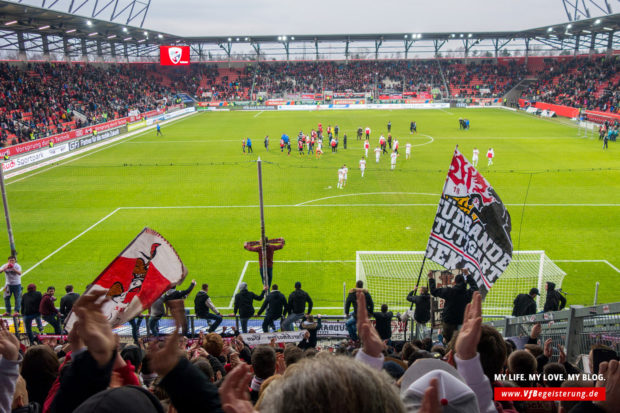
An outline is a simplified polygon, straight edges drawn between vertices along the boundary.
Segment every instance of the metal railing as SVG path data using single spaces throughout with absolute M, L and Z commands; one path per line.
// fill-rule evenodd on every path
M 540 336 L 541 344 L 547 339 L 551 338 L 554 350 L 552 360 L 556 361 L 559 354 L 558 345 L 564 346 L 568 361 L 575 362 L 580 355 L 589 353 L 591 346 L 595 344 L 605 344 L 620 353 L 620 302 L 587 307 L 576 306 L 560 311 L 536 314 L 527 316 L 509 317 L 484 323 L 495 327 L 505 338 L 514 337 L 528 337 L 534 324 L 541 324 L 542 332 Z

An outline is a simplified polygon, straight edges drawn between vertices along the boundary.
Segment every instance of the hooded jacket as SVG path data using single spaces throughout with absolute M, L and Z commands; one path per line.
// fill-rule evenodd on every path
M 537 309 L 536 303 L 535 299 L 528 294 L 519 294 L 515 299 L 513 303 L 514 305 L 513 309 L 512 316 L 521 316 L 535 314 Z
M 255 312 L 253 305 L 253 300 L 262 301 L 265 294 L 265 290 L 263 290 L 259 296 L 254 293 L 249 291 L 245 288 L 235 295 L 234 306 L 234 314 L 239 313 L 240 318 L 249 318 L 253 316 Z
M 462 324 L 466 306 L 472 299 L 474 291 L 478 291 L 478 287 L 473 277 L 467 276 L 465 282 L 458 282 L 452 287 L 436 288 L 436 281 L 432 278 L 429 279 L 430 294 L 445 300 L 442 316 L 443 323 L 458 325 Z M 469 283 L 469 289 L 466 287 Z
M 566 304 L 566 298 L 562 294 L 555 290 L 556 284 L 552 282 L 547 282 L 547 293 L 543 311 L 545 312 L 562 310 Z

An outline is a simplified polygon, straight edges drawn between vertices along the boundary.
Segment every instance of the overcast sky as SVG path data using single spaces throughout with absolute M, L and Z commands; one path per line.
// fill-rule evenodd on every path
M 561 0 L 358 0 L 241 0 L 225 1 L 203 0 L 152 0 L 144 27 L 177 35 L 188 36 L 287 34 L 315 34 L 429 32 L 470 31 L 489 31 L 520 30 L 566 22 L 567 18 Z M 601 15 L 600 10 L 591 7 L 592 17 Z M 618 8 L 617 4 L 612 4 L 615 13 Z
M 567 17 L 561 0 L 302 0 L 151 0 L 150 8 L 144 24 L 145 28 L 183 36 L 326 34 L 446 32 L 457 31 L 514 31 L 567 22 Z M 90 17 L 96 0 L 73 1 L 74 7 L 84 4 L 77 13 Z M 64 12 L 68 11 L 72 0 L 57 0 L 53 8 Z M 109 20 L 113 6 L 109 6 L 97 17 L 103 20 Z M 41 7 L 41 0 L 23 0 L 22 4 Z M 593 18 L 602 15 L 599 9 L 588 3 Z M 610 0 L 612 11 L 617 13 L 620 9 L 617 1 Z M 119 0 L 117 10 L 122 10 L 131 0 Z M 98 10 L 110 3 L 98 1 Z M 141 19 L 136 19 L 130 25 L 139 26 Z M 121 16 L 126 21 L 129 9 Z M 114 21 L 121 23 L 123 19 L 119 18 Z M 603 0 L 594 0 L 596 4 Z

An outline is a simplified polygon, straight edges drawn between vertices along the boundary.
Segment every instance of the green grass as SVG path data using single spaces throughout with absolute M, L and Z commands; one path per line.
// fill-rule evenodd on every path
M 8 193 L 13 227 L 21 266 L 29 269 L 107 215 L 115 212 L 24 276 L 23 283 L 35 282 L 40 289 L 72 283 L 81 292 L 144 226 L 150 226 L 170 240 L 189 270 L 188 278 L 209 283 L 216 306 L 227 307 L 246 261 L 256 261 L 256 254 L 243 250 L 243 242 L 260 238 L 256 161 L 259 154 L 263 160 L 267 236 L 286 238 L 286 248 L 276 253 L 276 261 L 336 261 L 321 263 L 275 263 L 274 280 L 287 295 L 298 279 L 320 307 L 338 307 L 342 301 L 342 282 L 351 287 L 355 279 L 355 252 L 359 250 L 424 250 L 452 153 L 456 144 L 469 159 L 474 145 L 481 151 L 480 169 L 507 205 L 512 218 L 514 248 L 520 250 L 545 250 L 552 260 L 605 260 L 620 268 L 620 207 L 620 165 L 617 145 L 611 142 L 609 151 L 602 151 L 598 140 L 577 138 L 577 130 L 560 123 L 501 110 L 448 110 L 405 111 L 257 112 L 202 113 L 163 127 L 164 137 L 156 137 L 154 130 L 127 139 L 98 152 L 9 180 Z M 595 281 L 601 282 L 600 302 L 619 301 L 620 291 L 616 286 L 620 274 L 607 264 L 598 262 L 559 262 L 559 266 L 568 273 L 563 285 L 571 304 L 592 304 Z M 307 132 L 318 123 L 337 125 L 349 136 L 347 149 L 319 158 L 279 153 L 279 137 L 284 131 L 294 139 L 300 129 Z M 371 153 L 365 178 L 361 179 L 357 165 L 364 149 L 354 136 L 358 126 L 373 128 L 372 149 L 389 119 L 393 125 L 392 134 L 400 140 L 401 152 L 396 171 L 390 171 L 387 156 L 377 165 Z M 244 277 L 252 290 L 259 290 L 258 265 L 250 262 Z M 348 186 L 343 190 L 336 189 L 337 170 L 344 162 L 350 167 Z M 241 139 L 251 135 L 254 145 L 254 155 L 242 154 Z M 488 169 L 484 155 L 491 145 L 496 151 L 495 165 Z M 458 130 L 458 116 L 471 119 L 471 131 Z M 404 161 L 404 143 L 414 143 L 412 160 Z M 409 136 L 409 121 L 418 121 L 418 135 Z M 267 133 L 271 139 L 270 151 L 266 153 L 261 142 Z M 565 204 L 611 204 L 615 206 L 569 206 Z M 401 206 L 405 203 L 432 205 Z M 559 204 L 555 206 L 537 206 L 533 204 Z M 388 191 L 396 194 L 367 194 Z M 8 239 L 4 229 L 0 239 Z

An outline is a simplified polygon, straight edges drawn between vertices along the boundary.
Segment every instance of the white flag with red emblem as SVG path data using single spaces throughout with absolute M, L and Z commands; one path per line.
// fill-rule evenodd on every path
M 498 195 L 488 182 L 456 148 L 454 153 L 427 246 L 425 257 L 449 269 L 466 269 L 474 276 L 483 298 L 499 276 L 504 272 L 511 261 L 513 249 L 511 237 L 511 220 L 508 212 Z
M 164 293 L 172 287 L 181 284 L 187 275 L 187 270 L 174 249 L 167 240 L 154 230 L 145 228 L 95 280 L 85 294 L 95 291 L 105 290 L 109 299 L 104 305 L 102 309 L 113 327 L 123 324 L 148 308 Z M 77 317 L 72 312 L 67 319 L 65 327 L 69 332 Z

